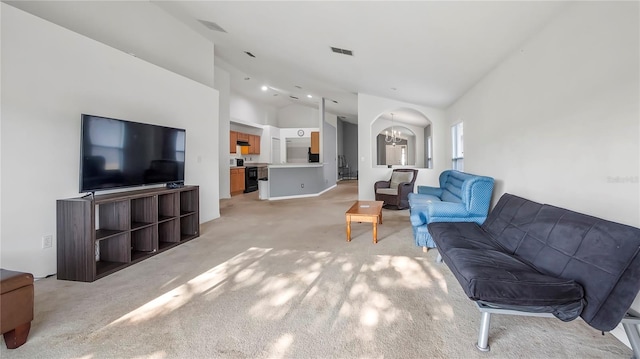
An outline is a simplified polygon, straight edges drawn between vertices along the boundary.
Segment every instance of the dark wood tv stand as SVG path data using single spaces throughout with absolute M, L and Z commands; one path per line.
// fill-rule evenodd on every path
M 178 188 L 155 188 L 100 195 L 93 197 L 63 199 L 57 201 L 57 279 L 91 282 L 199 236 L 199 186 L 185 186 Z

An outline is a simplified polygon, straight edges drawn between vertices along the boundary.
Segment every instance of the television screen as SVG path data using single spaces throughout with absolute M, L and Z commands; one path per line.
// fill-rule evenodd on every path
M 80 177 L 80 192 L 90 192 L 118 188 L 184 181 L 185 141 L 186 133 L 184 129 L 173 128 L 82 114 Z

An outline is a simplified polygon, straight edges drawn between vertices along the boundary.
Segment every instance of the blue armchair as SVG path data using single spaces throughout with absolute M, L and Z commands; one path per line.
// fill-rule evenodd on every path
M 474 222 L 481 225 L 487 217 L 494 185 L 494 179 L 490 177 L 480 176 L 453 170 L 447 170 L 442 172 L 439 178 L 440 187 L 418 186 L 417 193 L 410 193 L 408 197 L 410 208 L 410 219 L 416 244 L 424 249 L 437 247 L 427 228 L 427 224 L 434 222 Z

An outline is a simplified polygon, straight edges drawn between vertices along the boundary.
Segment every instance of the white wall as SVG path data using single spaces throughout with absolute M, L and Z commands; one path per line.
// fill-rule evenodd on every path
M 232 91 L 230 98 L 230 112 L 231 120 L 235 122 L 262 125 L 269 125 L 276 126 L 276 109 L 272 106 L 264 105 L 254 101 Z
M 210 40 L 195 31 L 174 16 L 175 12 L 167 12 L 165 8 L 172 8 L 168 2 L 144 0 L 146 1 L 11 1 L 11 5 L 64 27 L 127 53 L 132 53 L 139 58 L 196 81 L 210 87 L 214 86 L 214 74 L 211 68 L 214 62 L 214 50 Z M 125 31 L 114 31 L 115 27 Z
M 494 199 L 507 192 L 540 202 L 547 203 L 640 228 L 640 195 L 639 172 L 640 162 L 639 55 L 639 2 L 582 2 L 573 4 L 539 33 L 508 58 L 448 110 L 451 121 L 464 120 L 465 171 L 480 173 L 494 177 L 497 182 Z M 618 327 L 613 333 L 624 342 L 628 342 L 623 331 Z M 640 298 L 632 307 L 640 311 Z
M 277 114 L 277 126 L 281 128 L 317 127 L 319 126 L 319 109 L 296 104 L 292 104 L 278 109 Z
M 376 137 L 381 128 L 376 128 L 375 133 L 372 129 L 372 124 L 383 112 L 387 112 L 402 108 L 408 108 L 413 109 L 421 113 L 432 122 L 433 130 L 434 168 L 430 169 L 420 168 L 416 181 L 416 185 L 425 185 L 434 186 L 438 185 L 438 177 L 441 172 L 450 167 L 450 160 L 447 160 L 447 152 L 446 147 L 449 134 L 449 125 L 442 110 L 412 104 L 365 94 L 358 94 L 358 153 L 360 157 L 358 164 L 358 200 L 373 200 L 375 196 L 373 188 L 376 181 L 389 179 L 393 170 L 375 165 L 375 155 Z
M 465 171 L 481 173 L 495 177 L 498 182 L 494 199 L 506 192 L 635 226 L 640 225 L 639 176 L 640 151 L 639 142 L 639 67 L 638 2 L 619 3 L 587 2 L 573 5 L 521 48 L 449 109 L 449 118 L 455 121 L 463 119 L 465 130 Z M 626 180 L 622 183 L 613 182 L 619 177 Z
M 2 3 L 1 8 L 2 91 L 1 95 L 2 197 L 1 259 L 3 268 L 32 272 L 38 278 L 56 272 L 56 247 L 41 250 L 41 236 L 56 233 L 56 199 L 78 197 L 80 130 L 81 113 L 86 113 L 183 128 L 187 130 L 185 183 L 200 185 L 201 222 L 219 217 L 218 152 L 218 131 L 218 91 L 161 68 Z
M 230 198 L 230 165 L 229 158 L 230 136 L 224 134 L 229 134 L 230 130 L 230 73 L 215 65 L 214 69 L 215 73 L 215 89 L 219 91 L 219 134 L 218 138 L 219 156 L 219 188 L 220 198 Z

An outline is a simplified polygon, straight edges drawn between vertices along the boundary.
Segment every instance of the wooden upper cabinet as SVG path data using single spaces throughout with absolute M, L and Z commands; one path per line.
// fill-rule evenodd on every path
M 311 154 L 319 154 L 320 144 L 319 137 L 319 133 L 318 131 L 315 131 L 311 132 Z
M 237 145 L 238 133 L 235 131 L 230 131 L 230 153 L 236 153 L 237 149 Z
M 230 153 L 237 153 L 237 141 L 241 141 L 248 142 L 250 146 L 242 146 L 240 154 L 260 154 L 260 136 L 234 131 L 230 131 Z
M 249 152 L 251 154 L 260 154 L 260 136 L 254 135 L 249 135 L 249 141 L 250 145 Z
M 237 140 L 248 142 L 249 142 L 249 134 L 244 133 L 240 132 L 237 132 Z

